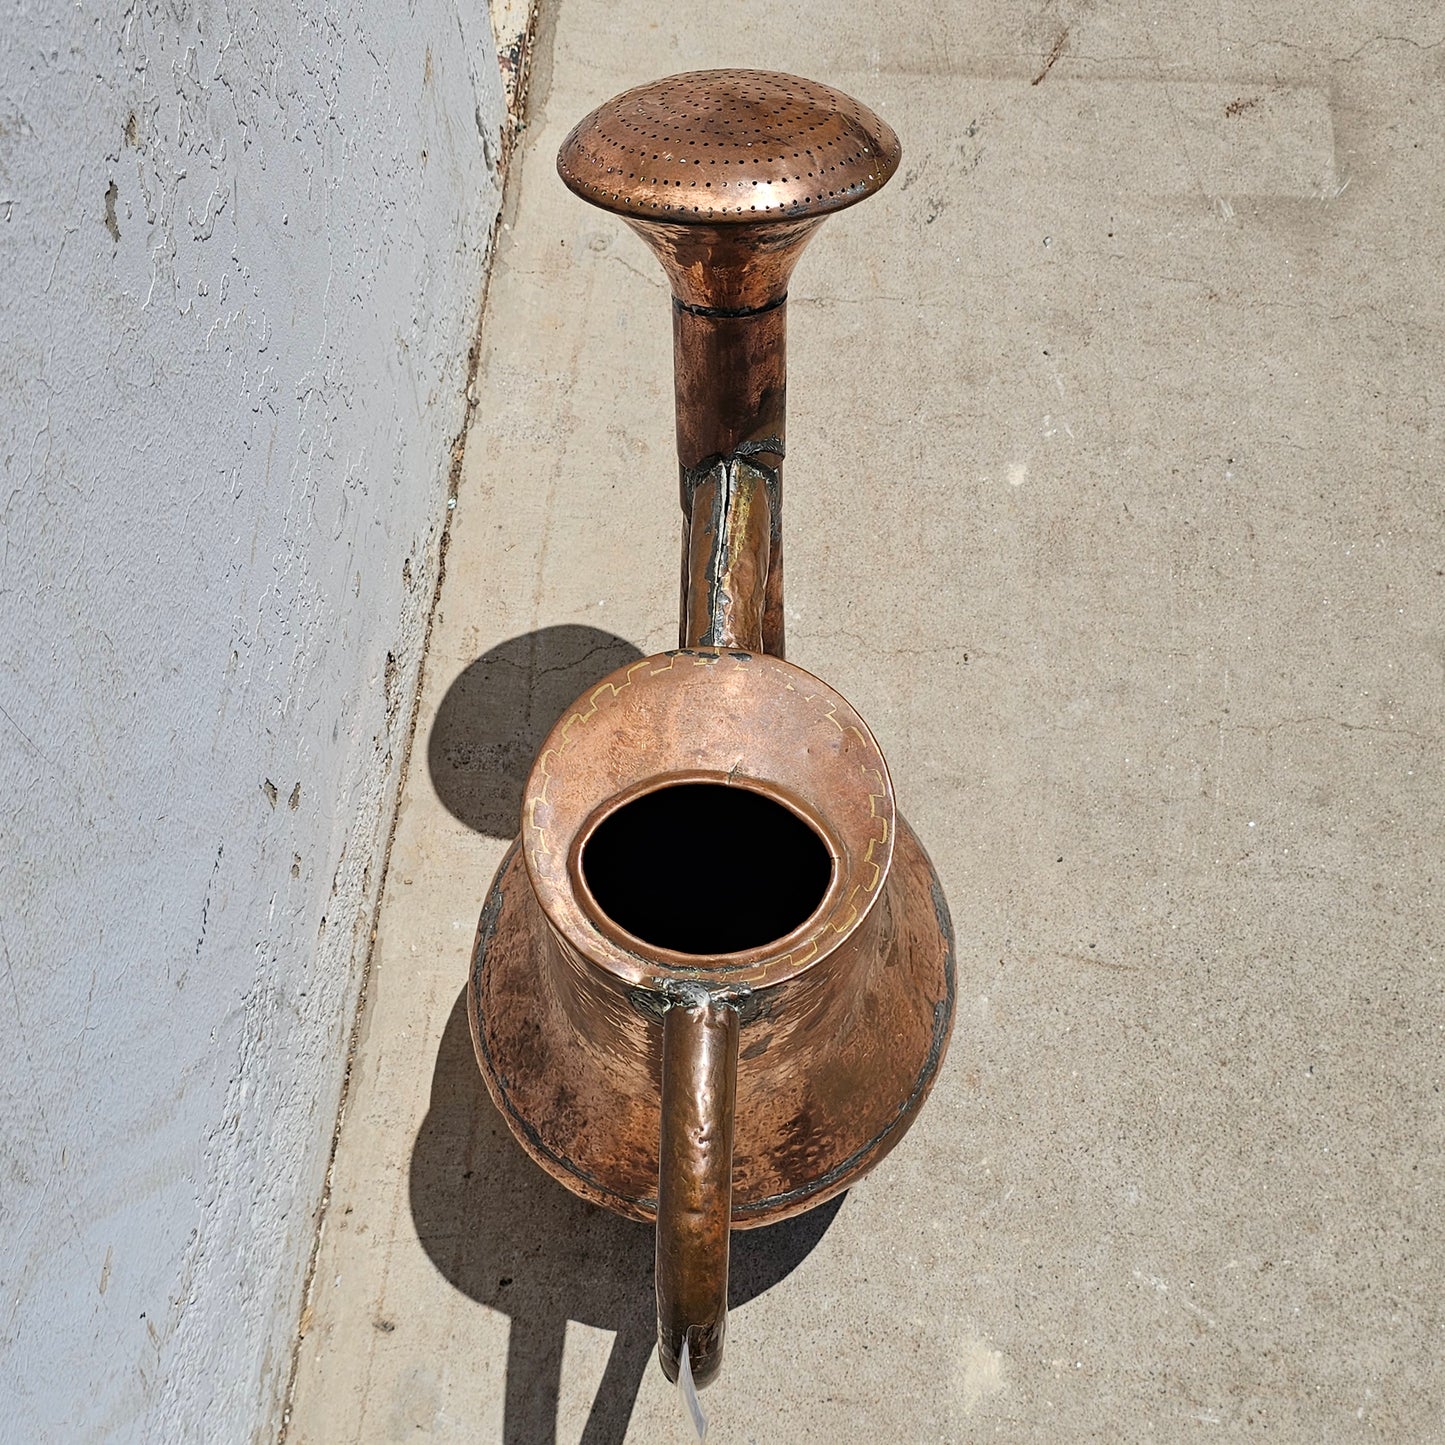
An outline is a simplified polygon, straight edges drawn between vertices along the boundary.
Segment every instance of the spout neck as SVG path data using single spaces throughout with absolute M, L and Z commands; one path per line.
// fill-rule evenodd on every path
M 739 573 L 732 580 L 750 591 L 755 583 L 763 587 L 761 635 L 736 638 L 716 643 L 785 655 L 781 518 L 781 476 L 785 448 L 787 307 L 785 298 L 761 311 L 731 316 L 673 305 L 676 425 L 683 519 L 682 645 L 696 644 L 709 629 L 711 581 L 722 570 L 713 545 L 726 537 L 719 525 L 724 516 L 750 525 L 732 534 L 727 551 L 731 568 L 748 567 L 748 581 Z M 726 594 L 735 601 L 742 595 L 738 586 L 729 586 Z M 766 526 L 753 527 L 766 504 Z
M 786 297 L 789 280 L 796 264 L 824 217 L 724 225 L 692 224 L 646 220 L 628 216 L 625 221 L 649 245 L 666 273 L 676 301 L 692 310 L 725 315 L 744 315 L 777 305 Z

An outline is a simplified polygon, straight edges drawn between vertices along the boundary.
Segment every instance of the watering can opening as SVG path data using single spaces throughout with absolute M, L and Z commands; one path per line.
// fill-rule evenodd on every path
M 807 922 L 824 902 L 834 875 L 835 856 L 818 827 L 798 809 L 751 787 L 689 780 L 648 790 L 605 812 L 583 843 L 580 855 L 580 877 L 601 918 L 646 946 L 702 957 L 734 954 L 784 940 Z

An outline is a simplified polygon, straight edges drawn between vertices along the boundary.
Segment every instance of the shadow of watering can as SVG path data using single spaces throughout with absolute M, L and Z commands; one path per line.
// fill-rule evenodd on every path
M 783 659 L 781 489 L 784 437 L 786 283 L 796 260 L 823 218 L 881 188 L 899 163 L 895 134 L 865 107 L 826 86 L 766 72 L 718 71 L 678 76 L 623 94 L 579 123 L 557 160 L 562 179 L 583 198 L 620 214 L 654 249 L 672 282 L 678 434 L 684 519 L 681 647 L 619 668 L 566 711 L 543 744 L 523 792 L 521 835 L 503 863 L 481 914 L 467 1001 L 476 1052 L 493 1099 L 521 1144 L 542 1167 L 582 1198 L 655 1226 L 659 1356 L 669 1379 L 677 1379 L 684 1343 L 698 1384 L 717 1374 L 725 1325 L 730 1234 L 804 1212 L 845 1190 L 901 1139 L 934 1082 L 953 1017 L 952 935 L 941 891 L 924 849 L 897 814 L 887 766 L 867 725 L 837 692 Z

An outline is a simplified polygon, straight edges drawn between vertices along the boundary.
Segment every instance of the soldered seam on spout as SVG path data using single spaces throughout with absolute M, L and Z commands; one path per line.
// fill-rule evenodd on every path
M 709 587 L 708 610 L 710 625 L 701 640 L 704 645 L 719 646 L 719 630 L 723 621 L 723 610 L 729 576 L 730 554 L 730 522 L 738 479 L 738 467 L 735 461 L 727 464 L 722 470 L 715 517 L 715 544 L 710 564 L 708 582 Z
M 769 501 L 776 531 L 778 512 L 778 470 L 754 459 L 764 455 L 773 455 L 783 460 L 786 455 L 784 442 L 775 435 L 756 441 L 744 441 L 725 456 L 719 453 L 705 458 L 695 466 L 686 468 L 683 473 L 684 492 L 689 511 L 697 488 L 721 465 L 726 465 L 739 460 L 749 460 L 765 475 Z
M 764 649 L 764 621 L 770 584 L 769 575 L 778 544 L 778 473 L 761 462 L 735 455 L 719 462 L 689 487 L 689 573 L 685 603 L 683 640 L 688 646 L 740 648 L 753 653 Z

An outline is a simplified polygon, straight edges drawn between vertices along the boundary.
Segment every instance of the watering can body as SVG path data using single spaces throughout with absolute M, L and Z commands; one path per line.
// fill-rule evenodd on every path
M 479 923 L 468 997 L 474 1042 L 490 1093 L 535 1161 L 576 1194 L 637 1220 L 656 1221 L 668 1165 L 709 1195 L 690 1209 L 722 1236 L 682 1263 L 712 1275 L 713 1292 L 725 1300 L 726 1230 L 768 1224 L 822 1203 L 849 1186 L 888 1153 L 908 1128 L 932 1085 L 949 1037 L 954 999 L 952 934 L 941 888 L 923 848 L 895 811 L 891 781 L 871 733 L 843 699 L 808 673 L 765 654 L 682 648 L 631 665 L 598 684 L 561 719 L 544 745 L 524 793 L 522 834 L 499 870 Z M 827 850 L 827 877 L 819 903 L 800 925 L 760 946 L 709 957 L 656 945 L 618 925 L 596 902 L 586 856 L 610 818 L 661 791 L 742 789 L 804 821 Z M 685 866 L 695 877 L 685 904 L 702 915 L 747 911 L 757 854 L 770 851 L 766 837 L 711 853 L 704 818 Z M 709 1147 L 686 1145 L 689 1115 Z M 760 810 L 759 833 L 775 826 Z M 670 1115 L 684 1116 L 669 1140 Z M 694 1341 L 693 1361 L 709 1357 Z
M 586 198 L 620 212 L 656 251 L 673 283 L 679 452 L 684 516 L 680 648 L 628 665 L 593 687 L 560 718 L 541 749 L 524 791 L 521 834 L 498 871 L 480 918 L 467 996 L 474 1044 L 489 1091 L 519 1141 L 541 1167 L 582 1198 L 657 1227 L 659 1350 L 666 1374 L 676 1379 L 685 1344 L 698 1384 L 714 1376 L 722 1355 L 730 1229 L 762 1226 L 818 1205 L 847 1188 L 896 1145 L 926 1099 L 945 1052 L 954 1009 L 953 938 L 940 885 L 921 845 L 897 813 L 888 769 L 871 731 L 843 697 L 782 657 L 781 481 L 786 281 L 819 219 L 881 185 L 897 164 L 897 139 L 869 112 L 824 86 L 751 71 L 681 76 L 609 102 L 573 132 L 558 164 L 565 181 Z M 674 114 L 724 116 L 716 157 L 741 167 L 766 129 L 781 157 L 790 127 L 820 150 L 833 146 L 832 185 L 778 191 L 778 215 L 750 217 L 742 204 L 689 216 L 660 166 L 626 175 L 630 140 Z M 703 148 L 687 183 L 703 198 Z

